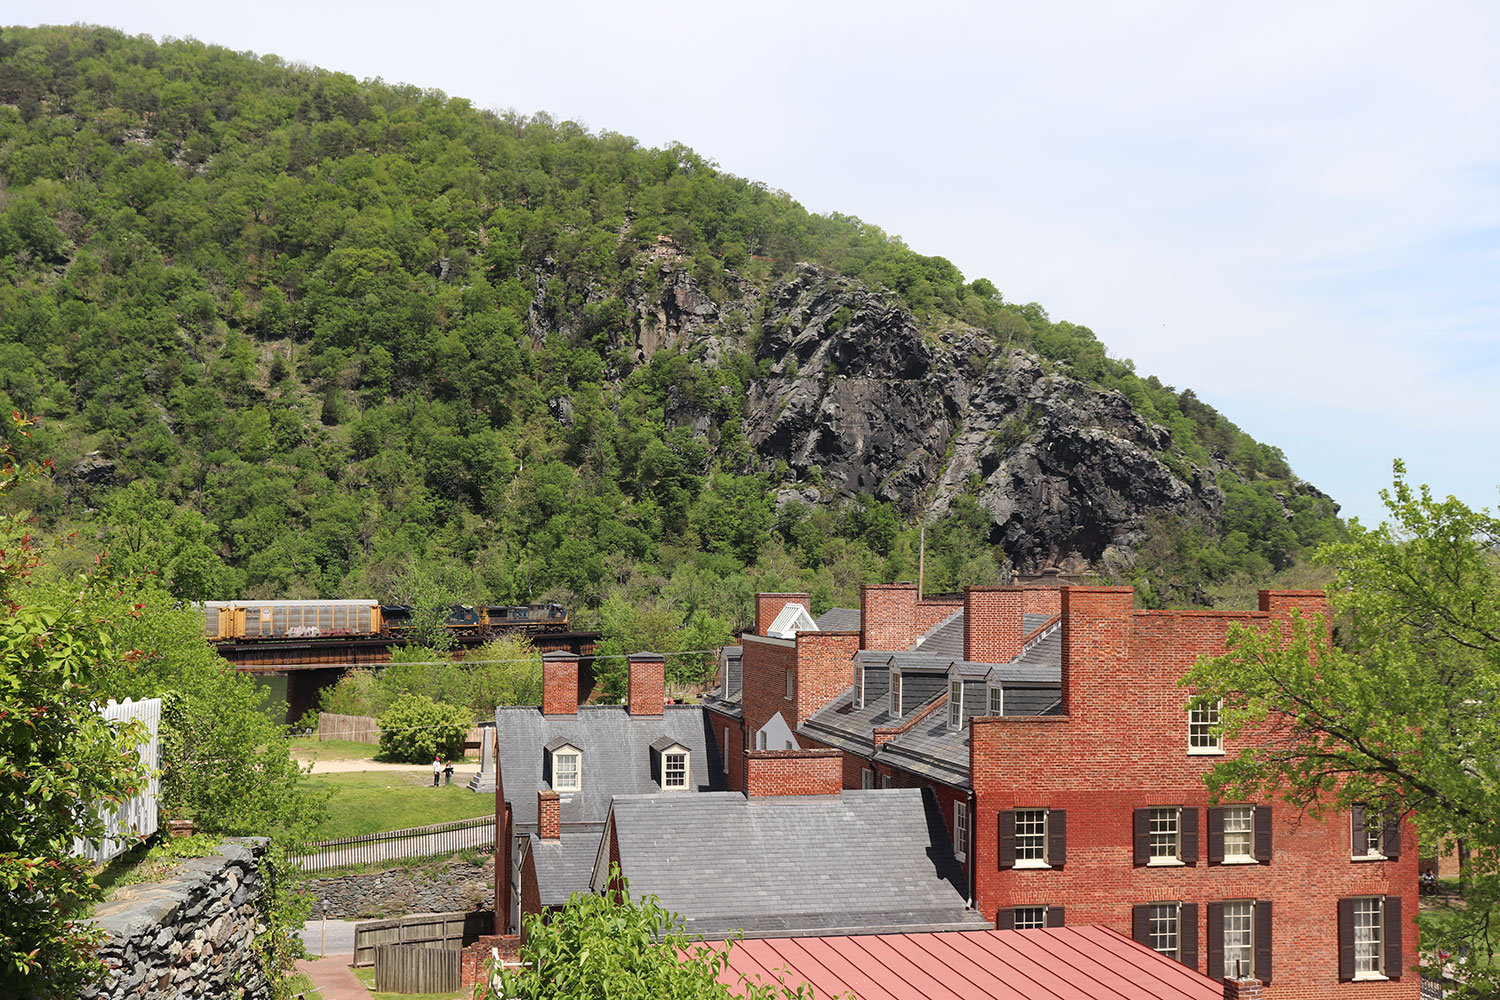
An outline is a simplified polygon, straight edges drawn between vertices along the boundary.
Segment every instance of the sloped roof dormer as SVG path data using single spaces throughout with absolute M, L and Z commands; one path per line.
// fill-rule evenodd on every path
M 787 604 L 777 616 L 767 630 L 767 635 L 778 638 L 793 639 L 798 631 L 821 631 L 805 605 L 793 602 Z

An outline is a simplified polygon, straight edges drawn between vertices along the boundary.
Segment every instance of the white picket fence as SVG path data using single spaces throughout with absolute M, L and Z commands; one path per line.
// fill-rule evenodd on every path
M 135 845 L 140 838 L 157 832 L 160 757 L 159 752 L 159 730 L 161 714 L 161 699 L 155 698 L 132 702 L 129 698 L 121 704 L 111 700 L 99 713 L 106 719 L 112 721 L 141 721 L 150 735 L 138 747 L 139 758 L 149 775 L 147 786 L 118 807 L 101 812 L 106 831 L 103 841 L 97 844 L 74 838 L 73 853 L 100 863 L 107 861 Z

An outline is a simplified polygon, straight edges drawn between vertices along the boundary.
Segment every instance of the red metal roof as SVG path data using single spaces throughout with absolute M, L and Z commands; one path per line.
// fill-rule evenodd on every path
M 822 999 L 851 991 L 861 1000 L 1200 1000 L 1223 1000 L 1223 985 L 1102 926 L 1087 925 L 1051 929 L 898 934 L 845 937 L 812 937 L 744 940 L 735 943 L 721 981 L 733 988 L 745 977 L 773 983 L 779 976 L 789 984 L 806 981 Z

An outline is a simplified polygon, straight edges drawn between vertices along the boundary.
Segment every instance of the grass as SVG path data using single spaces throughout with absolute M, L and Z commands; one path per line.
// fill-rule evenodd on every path
M 315 985 L 310 977 L 305 972 L 298 972 L 286 977 L 286 983 L 289 995 L 294 997 L 306 993 L 315 998 L 320 997 L 322 993 L 310 993 L 315 989 Z
M 374 969 L 370 967 L 360 967 L 352 970 L 354 974 L 371 992 L 372 1000 L 456 1000 L 471 996 L 471 990 L 462 990 L 452 993 L 400 994 L 374 991 Z
M 312 835 L 313 839 L 334 839 L 494 814 L 495 793 L 475 793 L 458 784 L 432 788 L 429 770 L 409 773 L 393 771 L 369 772 L 362 771 L 309 776 L 306 780 L 311 788 L 328 790 L 327 817 Z
M 1444 880 L 1440 895 L 1420 896 L 1420 919 L 1423 935 L 1431 940 L 1453 939 L 1471 923 L 1472 918 L 1468 911 L 1467 902 L 1456 892 L 1456 880 Z M 1500 971 L 1500 955 L 1483 947 L 1481 942 L 1468 959 L 1473 968 L 1488 971 Z M 1491 920 L 1496 919 L 1492 913 Z
M 442 877 L 450 866 L 461 863 L 490 866 L 493 862 L 493 852 L 486 852 L 478 848 L 465 848 L 448 854 L 396 859 L 320 869 L 295 876 L 307 879 L 324 879 L 352 875 L 367 875 L 390 871 L 400 871 L 410 875 L 424 876 L 431 879 Z
M 167 837 L 149 848 L 138 846 L 111 860 L 96 876 L 96 881 L 103 890 L 106 899 L 125 886 L 157 881 L 167 877 L 186 859 L 208 856 L 216 850 L 222 841 L 220 835 L 198 834 L 186 837 Z
M 291 755 L 299 761 L 314 761 L 374 759 L 379 749 L 378 744 L 368 744 L 343 740 L 329 740 L 321 741 L 312 736 L 301 736 L 290 739 Z

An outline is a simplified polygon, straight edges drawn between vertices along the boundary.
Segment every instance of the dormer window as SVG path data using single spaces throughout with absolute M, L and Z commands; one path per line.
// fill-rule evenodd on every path
M 662 737 L 651 745 L 651 761 L 653 777 L 657 780 L 663 791 L 685 791 L 689 789 L 690 761 L 690 752 L 688 748 L 676 742 L 669 737 Z
M 963 725 L 963 684 L 961 680 L 955 678 L 950 680 L 949 685 L 948 716 L 948 729 L 953 730 L 960 730 Z
M 1005 714 L 1004 705 L 1004 688 L 1000 685 L 996 684 L 988 687 L 988 714 L 992 716 L 1001 716 Z
M 547 761 L 552 791 L 561 792 L 574 792 L 581 789 L 581 766 L 582 754 L 580 748 L 561 740 L 557 740 L 547 746 Z
M 664 754 L 663 789 L 685 789 L 687 785 L 688 761 L 688 752 L 675 752 Z
M 891 679 L 890 700 L 890 715 L 897 718 L 901 717 L 901 693 L 902 683 L 901 674 L 892 668 L 890 674 Z
M 864 689 L 864 677 L 865 673 L 862 666 L 856 665 L 854 669 L 854 706 L 859 709 L 865 708 Z

